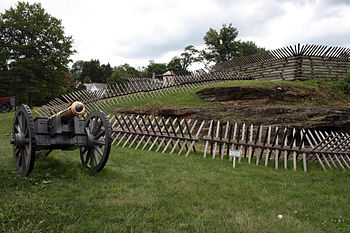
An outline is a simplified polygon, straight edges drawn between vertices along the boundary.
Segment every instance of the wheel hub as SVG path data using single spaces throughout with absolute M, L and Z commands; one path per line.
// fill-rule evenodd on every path
M 25 146 L 26 140 L 25 142 L 25 137 L 24 133 L 20 132 L 18 133 L 16 133 L 14 137 L 14 144 L 15 144 L 19 147 L 23 149 Z
M 87 135 L 88 139 L 88 143 L 87 144 L 88 148 L 90 148 L 94 147 L 95 143 L 95 139 L 93 134 L 89 134 Z

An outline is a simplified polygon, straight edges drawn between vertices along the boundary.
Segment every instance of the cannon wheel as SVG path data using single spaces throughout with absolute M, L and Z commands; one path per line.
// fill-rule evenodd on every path
M 35 158 L 35 146 L 34 123 L 30 108 L 26 105 L 22 104 L 17 110 L 14 117 L 13 128 L 13 136 L 12 140 L 13 144 L 13 152 L 14 162 L 18 172 L 22 176 L 28 176 L 32 170 L 34 166 Z
M 88 137 L 88 141 L 87 146 L 80 147 L 80 154 L 81 160 L 83 165 L 97 172 L 101 171 L 104 167 L 107 162 L 109 155 L 111 147 L 111 131 L 112 131 L 110 123 L 107 117 L 103 112 L 96 110 L 89 115 L 85 122 L 85 130 Z

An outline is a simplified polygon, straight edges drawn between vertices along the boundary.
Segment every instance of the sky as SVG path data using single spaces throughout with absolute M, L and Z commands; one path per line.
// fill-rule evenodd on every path
M 109 63 L 112 67 L 127 63 L 137 68 L 147 66 L 150 60 L 161 63 L 167 63 L 175 56 L 179 56 L 187 45 L 193 45 L 197 48 L 201 49 L 205 47 L 203 38 L 210 27 L 219 31 L 223 24 L 231 24 L 239 30 L 238 39 L 253 41 L 260 47 L 268 49 L 274 49 L 299 43 L 304 44 L 318 44 L 334 46 L 350 47 L 350 0 L 224 0 L 99 0 L 26 0 L 30 3 L 40 3 L 47 13 L 61 20 L 66 35 L 72 36 L 74 41 L 73 47 L 77 51 L 71 58 L 74 62 L 78 60 L 88 61 L 92 59 L 99 59 L 102 65 Z M 17 0 L 0 0 L 0 12 L 4 14 L 5 10 L 16 6 Z

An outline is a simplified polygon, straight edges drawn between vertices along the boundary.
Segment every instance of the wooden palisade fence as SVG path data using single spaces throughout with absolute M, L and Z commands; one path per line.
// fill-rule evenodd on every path
M 124 147 L 128 145 L 129 148 L 152 150 L 173 153 L 177 149 L 179 156 L 185 149 L 187 157 L 191 151 L 203 150 L 203 157 L 221 158 L 228 157 L 230 150 L 239 150 L 241 155 L 239 162 L 243 158 L 247 159 L 248 163 L 253 163 L 267 167 L 271 161 L 276 169 L 280 167 L 286 169 L 291 166 L 295 171 L 300 163 L 305 173 L 307 170 L 307 164 L 315 161 L 319 163 L 323 170 L 338 168 L 350 169 L 350 136 L 346 134 L 315 130 L 273 126 L 258 126 L 248 125 L 244 123 L 215 121 L 200 121 L 192 119 L 176 119 L 148 116 L 125 116 L 119 115 L 112 117 L 113 127 L 113 142 Z
M 235 59 L 215 65 L 213 69 L 217 71 L 224 70 L 230 70 L 240 72 L 245 76 L 253 79 L 268 80 L 301 80 L 313 78 L 327 77 L 330 78 L 341 78 L 350 71 L 350 49 L 342 47 L 335 47 L 319 45 L 299 45 L 285 47 L 268 51 L 267 52 Z
M 234 71 L 227 71 L 207 72 L 203 72 L 186 75 L 176 75 L 171 82 L 164 82 L 161 80 L 156 80 L 144 78 L 126 78 L 122 84 L 113 84 L 109 85 L 105 88 L 95 92 L 85 90 L 81 90 L 62 95 L 60 98 L 55 98 L 48 103 L 34 110 L 38 115 L 47 117 L 64 109 L 75 101 L 80 101 L 84 103 L 86 107 L 86 112 L 89 113 L 96 109 L 102 109 L 108 106 L 122 103 L 123 102 L 132 102 L 141 99 L 158 97 L 173 93 L 176 93 L 193 88 L 199 85 L 203 85 L 218 82 L 237 80 L 246 80 L 248 79 L 238 72 Z

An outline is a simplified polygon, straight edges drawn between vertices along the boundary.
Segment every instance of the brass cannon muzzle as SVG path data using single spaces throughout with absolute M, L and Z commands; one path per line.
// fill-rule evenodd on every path
M 61 111 L 54 115 L 55 116 L 60 116 L 61 118 L 61 122 L 66 123 L 67 123 L 73 119 L 76 116 L 82 115 L 85 111 L 85 107 L 84 104 L 78 101 L 74 102 L 73 102 L 71 106 L 66 109 Z

